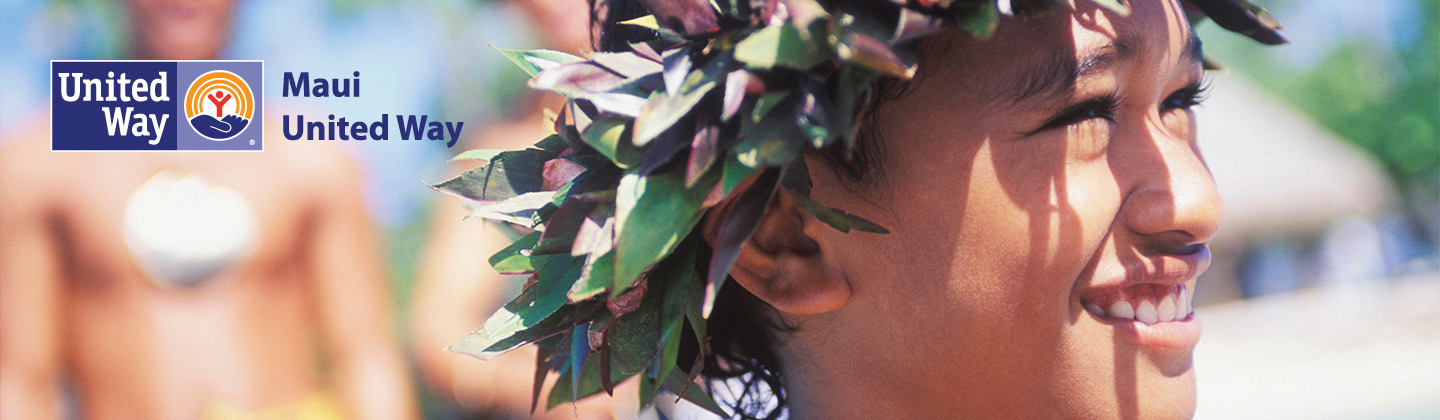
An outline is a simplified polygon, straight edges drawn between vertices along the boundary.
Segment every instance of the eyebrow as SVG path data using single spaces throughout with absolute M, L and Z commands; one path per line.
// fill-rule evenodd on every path
M 1040 100 L 1063 96 L 1074 87 L 1077 80 L 1111 67 L 1114 63 L 1125 60 L 1139 53 L 1145 45 L 1130 38 L 1124 38 L 1090 50 L 1077 61 L 1068 55 L 1058 53 L 1047 59 L 1042 64 L 1027 71 L 1015 73 L 1009 80 L 1001 84 L 1002 88 L 997 95 L 997 99 L 1002 98 L 1013 104 L 1034 100 Z M 1203 51 L 1201 42 L 1196 33 L 1191 31 L 1184 47 L 1184 60 L 1200 64 L 1203 60 Z

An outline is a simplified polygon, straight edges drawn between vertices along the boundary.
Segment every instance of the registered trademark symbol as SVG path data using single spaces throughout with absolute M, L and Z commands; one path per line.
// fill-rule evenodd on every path
M 255 145 L 255 141 L 254 139 L 250 139 L 249 141 L 249 145 Z

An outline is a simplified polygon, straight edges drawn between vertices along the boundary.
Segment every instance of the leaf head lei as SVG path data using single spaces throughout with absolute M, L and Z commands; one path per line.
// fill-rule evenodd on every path
M 547 408 L 612 389 L 615 384 L 639 375 L 641 405 L 649 404 L 661 388 L 724 416 L 724 412 L 696 382 L 704 359 L 707 319 L 730 268 L 775 194 L 788 194 L 820 220 L 839 230 L 886 234 L 884 227 L 809 199 L 809 179 L 801 155 L 808 148 L 842 147 L 848 152 L 855 150 L 856 108 L 867 100 L 872 84 L 882 78 L 908 79 L 916 73 L 916 40 L 951 26 L 987 39 L 1003 16 L 1026 17 L 1071 6 L 1066 0 L 838 0 L 822 4 L 814 0 L 644 0 L 650 15 L 621 23 L 651 29 L 656 36 L 623 52 L 595 52 L 582 57 L 549 50 L 500 51 L 531 76 L 530 87 L 560 94 L 568 100 L 553 117 L 554 132 L 528 149 L 515 151 L 470 150 L 455 157 L 489 162 L 431 187 L 476 202 L 469 216 L 517 225 L 524 235 L 488 259 L 498 273 L 530 275 L 522 293 L 448 350 L 488 359 L 527 343 L 539 344 L 533 400 L 537 403 L 547 374 L 558 371 L 560 378 L 547 397 Z M 1208 17 L 1223 27 L 1266 44 L 1284 43 L 1270 14 L 1244 0 L 1184 0 L 1183 5 L 1193 25 Z M 694 228 L 706 216 L 718 218 L 714 244 L 705 243 Z M 1122 16 L 1130 11 L 1123 0 L 1090 0 Z M 700 348 L 694 360 L 680 360 L 681 342 Z

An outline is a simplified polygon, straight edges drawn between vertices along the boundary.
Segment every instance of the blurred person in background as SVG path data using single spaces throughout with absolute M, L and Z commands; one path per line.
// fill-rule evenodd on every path
M 496 274 L 486 259 L 510 243 L 503 232 L 504 227 L 465 218 L 468 208 L 443 200 L 434 209 L 427 242 L 421 257 L 416 287 L 411 304 L 412 341 L 414 353 L 428 386 L 465 415 L 486 418 L 529 418 L 535 367 L 535 350 L 529 347 L 487 362 L 443 349 L 465 335 L 503 304 L 525 278 Z M 464 140 L 464 148 L 507 149 L 525 148 L 532 139 L 542 137 L 554 130 L 544 111 L 557 110 L 565 103 L 560 96 L 532 90 L 514 101 L 517 105 L 495 123 L 483 128 L 473 137 Z M 572 53 L 589 50 L 588 8 L 583 0 L 550 1 L 538 0 L 514 2 L 534 23 L 546 48 Z M 559 407 L 547 413 L 542 400 L 533 418 L 558 419 L 612 419 L 615 412 L 635 413 L 635 407 L 612 409 L 609 399 L 592 399 L 572 407 Z M 479 166 L 481 161 L 459 161 L 451 169 L 451 176 Z M 617 401 L 630 402 L 636 398 L 615 397 Z
M 391 326 L 390 302 L 377 236 L 364 211 L 354 165 L 340 150 L 324 145 L 278 141 L 278 121 L 267 124 L 267 150 L 261 153 L 55 153 L 48 150 L 50 120 L 44 118 L 17 132 L 0 153 L 0 311 L 0 419 L 96 418 L 101 419 L 405 419 L 415 417 L 413 394 Z M 230 33 L 232 1 L 129 1 L 130 59 L 218 59 Z

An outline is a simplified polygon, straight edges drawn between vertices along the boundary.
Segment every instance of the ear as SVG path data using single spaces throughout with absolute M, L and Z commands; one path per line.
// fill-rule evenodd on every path
M 851 294 L 851 288 L 841 269 L 826 258 L 823 246 L 806 233 L 806 227 L 820 222 L 782 188 L 774 193 L 768 206 L 752 234 L 742 247 L 730 271 L 731 277 L 752 294 L 783 312 L 797 314 L 816 314 L 838 309 L 847 302 Z M 705 220 L 704 239 L 714 247 L 718 229 L 717 216 Z

